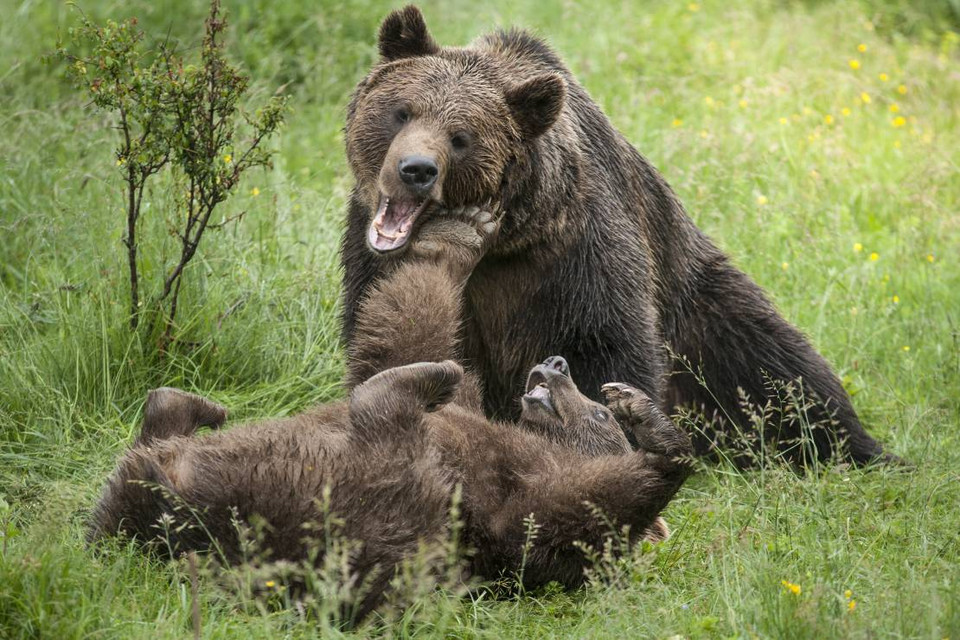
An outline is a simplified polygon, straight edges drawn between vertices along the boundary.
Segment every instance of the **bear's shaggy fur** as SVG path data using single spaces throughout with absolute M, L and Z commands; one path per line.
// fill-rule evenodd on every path
M 347 401 L 325 404 L 293 418 L 261 422 L 203 436 L 193 435 L 199 425 L 222 426 L 226 411 L 203 398 L 172 389 L 153 390 L 147 400 L 141 434 L 111 476 L 91 519 L 88 540 L 124 533 L 165 553 L 210 549 L 215 544 L 228 562 L 240 562 L 243 556 L 237 525 L 265 522 L 263 545 L 274 561 L 303 561 L 311 547 L 325 549 L 320 501 L 329 489 L 328 511 L 341 520 L 340 535 L 363 544 L 351 567 L 356 584 L 367 583 L 367 595 L 346 614 L 357 620 L 379 603 L 398 563 L 414 554 L 421 543 L 439 543 L 447 535 L 451 502 L 459 484 L 469 573 L 490 578 L 522 570 L 524 585 L 534 586 L 555 580 L 572 587 L 583 582 L 586 559 L 575 541 L 598 547 L 615 531 L 592 510 L 597 508 L 616 524 L 629 526 L 632 538 L 662 539 L 668 532 L 659 515 L 690 472 L 691 442 L 643 392 L 619 383 L 606 386 L 607 407 L 580 395 L 562 358 L 552 358 L 530 371 L 522 418 L 516 425 L 488 421 L 482 413 L 478 387 L 454 360 L 463 286 L 497 226 L 489 214 L 474 210 L 460 213 L 466 223 L 449 214 L 424 229 L 404 264 L 374 287 L 360 307 L 349 376 L 357 383 Z M 524 519 L 532 515 L 540 530 L 529 544 Z M 629 449 L 625 431 L 642 446 L 635 452 Z M 435 360 L 413 364 L 408 358 Z
M 709 426 L 694 441 L 699 454 L 715 453 L 717 442 L 727 436 L 735 459 L 747 465 L 753 456 L 742 455 L 768 440 L 797 463 L 839 455 L 860 464 L 888 456 L 864 430 L 838 378 L 800 332 L 781 317 L 757 284 L 742 272 L 695 226 L 661 175 L 615 129 L 551 49 L 542 41 L 522 31 L 501 31 L 481 37 L 468 47 L 440 47 L 431 37 L 419 11 L 412 6 L 390 13 L 380 28 L 380 60 L 356 88 L 349 105 L 345 133 L 347 154 L 355 179 L 342 246 L 344 277 L 344 337 L 352 345 L 359 302 L 377 279 L 391 272 L 421 224 L 449 208 L 490 202 L 503 221 L 499 237 L 467 283 L 463 356 L 483 381 L 486 413 L 501 418 L 519 415 L 515 401 L 530 365 L 555 352 L 567 357 L 586 395 L 598 399 L 602 382 L 617 378 L 635 385 L 665 408 L 687 407 L 704 415 Z M 759 433 L 742 408 L 740 389 L 754 403 L 772 402 L 783 411 Z M 804 406 L 793 412 L 777 395 L 777 389 L 800 379 Z M 799 444 L 804 431 L 812 447 Z

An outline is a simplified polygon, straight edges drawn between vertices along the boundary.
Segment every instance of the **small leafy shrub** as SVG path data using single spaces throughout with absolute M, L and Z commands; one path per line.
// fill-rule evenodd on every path
M 136 18 L 96 25 L 83 15 L 80 26 L 68 30 L 75 51 L 59 45 L 56 56 L 68 63 L 68 76 L 90 97 L 95 108 L 114 116 L 119 139 L 114 158 L 125 185 L 126 234 L 124 238 L 130 282 L 130 327 L 136 330 L 145 311 L 150 311 L 152 329 L 161 318 L 163 329 L 161 348 L 168 346 L 173 338 L 183 271 L 195 256 L 206 231 L 223 227 L 229 220 L 211 223 L 214 210 L 231 195 L 246 170 L 270 165 L 271 153 L 264 144 L 282 124 L 286 109 L 286 96 L 275 96 L 251 115 L 240 108 L 250 80 L 224 58 L 223 36 L 227 25 L 218 0 L 212 0 L 198 61 L 191 62 L 166 40 L 149 46 Z M 141 274 L 138 232 L 145 186 L 164 170 L 173 175 L 175 210 L 168 212 L 168 228 L 180 240 L 176 263 L 161 266 L 162 274 Z M 159 284 L 147 295 L 142 294 L 143 280 L 159 276 Z

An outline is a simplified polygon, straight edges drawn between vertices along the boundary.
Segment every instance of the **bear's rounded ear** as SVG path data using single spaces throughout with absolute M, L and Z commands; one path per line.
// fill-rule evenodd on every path
M 548 73 L 534 78 L 507 90 L 505 96 L 506 102 L 525 139 L 531 140 L 545 133 L 557 120 L 562 110 L 566 95 L 566 85 L 560 74 Z
M 404 58 L 431 55 L 439 52 L 439 47 L 428 32 L 424 19 L 419 9 L 413 5 L 409 5 L 401 9 L 391 12 L 382 23 L 379 32 L 379 51 L 383 60 L 387 62 Z

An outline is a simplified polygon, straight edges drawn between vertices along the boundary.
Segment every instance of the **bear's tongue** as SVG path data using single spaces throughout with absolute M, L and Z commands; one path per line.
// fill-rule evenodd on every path
M 402 247 L 408 240 L 413 225 L 417 217 L 425 207 L 426 201 L 422 202 L 393 200 L 381 194 L 381 200 L 376 214 L 368 230 L 368 239 L 372 247 L 377 251 L 386 252 Z

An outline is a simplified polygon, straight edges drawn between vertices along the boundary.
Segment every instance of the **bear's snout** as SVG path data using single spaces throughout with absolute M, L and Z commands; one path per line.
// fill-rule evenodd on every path
M 560 373 L 565 376 L 570 377 L 570 370 L 567 362 L 562 356 L 550 356 L 542 364 L 542 366 Z
M 398 169 L 399 175 L 404 184 L 419 195 L 425 194 L 436 182 L 439 172 L 438 164 L 433 158 L 423 155 L 411 155 L 402 158 L 398 163 Z
M 570 379 L 570 370 L 568 364 L 565 359 L 559 356 L 551 356 L 542 363 L 534 367 L 530 370 L 525 388 L 528 392 L 538 385 L 544 384 L 549 386 L 552 380 L 557 379 Z

